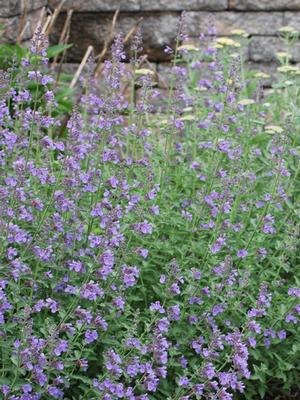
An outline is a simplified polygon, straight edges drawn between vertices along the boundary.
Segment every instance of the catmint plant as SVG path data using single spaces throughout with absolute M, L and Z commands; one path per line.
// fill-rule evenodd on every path
M 169 399 L 173 400 L 250 398 L 297 387 L 295 375 L 298 371 L 300 295 L 298 266 L 299 207 L 299 153 L 297 95 L 299 90 L 297 74 L 293 75 L 294 86 L 284 90 L 284 109 L 280 110 L 274 93 L 283 87 L 274 85 L 274 92 L 265 99 L 259 78 L 244 71 L 240 55 L 233 51 L 241 47 L 245 36 L 235 32 L 236 39 L 217 39 L 212 25 L 192 46 L 188 41 L 184 14 L 180 19 L 175 46 L 168 44 L 164 51 L 173 55 L 169 94 L 165 100 L 166 116 L 154 112 L 153 102 L 158 96 L 155 86 L 155 74 L 139 65 L 142 43 L 140 31 L 135 35 L 130 46 L 131 72 L 127 69 L 123 35 L 116 36 L 109 59 L 104 62 L 101 91 L 91 73 L 82 79 L 83 93 L 66 124 L 56 112 L 57 102 L 54 80 L 48 71 L 47 42 L 40 28 L 35 33 L 28 56 L 21 61 L 22 69 L 1 71 L 0 90 L 0 324 L 1 358 L 0 387 L 1 398 L 9 400 L 70 399 L 128 399 L 132 400 Z

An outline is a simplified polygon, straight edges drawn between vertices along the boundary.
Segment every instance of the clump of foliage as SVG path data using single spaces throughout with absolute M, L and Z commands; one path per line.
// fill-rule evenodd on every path
M 299 330 L 300 305 L 298 236 L 299 232 L 299 70 L 284 59 L 277 82 L 267 99 L 261 89 L 261 74 L 247 75 L 243 67 L 241 46 L 246 39 L 239 31 L 235 40 L 200 35 L 199 46 L 188 45 L 182 17 L 175 48 L 165 48 L 174 55 L 165 116 L 150 113 L 159 93 L 153 88 L 151 71 L 138 69 L 141 38 L 138 32 L 132 42 L 132 73 L 125 69 L 122 36 L 117 36 L 112 49 L 112 58 L 104 63 L 102 94 L 97 93 L 92 77 L 86 76 L 84 93 L 67 124 L 67 136 L 61 139 L 61 118 L 54 113 L 57 106 L 52 77 L 43 69 L 47 62 L 46 41 L 40 30 L 35 33 L 28 57 L 23 57 L 17 75 L 13 69 L 1 74 L 0 113 L 0 259 L 0 331 L 1 351 L 0 390 L 4 399 L 15 400 L 59 399 L 173 399 L 231 399 L 235 396 L 250 399 L 270 393 L 290 393 L 298 387 L 300 341 Z M 131 101 L 122 94 L 121 83 L 131 81 Z M 136 84 L 141 88 L 141 95 L 134 102 Z M 288 44 L 291 32 L 282 32 Z

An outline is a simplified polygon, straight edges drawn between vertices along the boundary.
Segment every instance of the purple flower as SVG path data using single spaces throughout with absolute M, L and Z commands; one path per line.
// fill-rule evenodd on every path
M 250 336 L 248 339 L 249 345 L 253 348 L 255 348 L 257 343 L 255 339 L 256 338 L 254 338 Z
M 0 389 L 1 389 L 2 392 L 4 396 L 6 396 L 10 393 L 10 389 L 9 385 L 5 384 L 3 384 Z
M 103 252 L 100 259 L 101 262 L 104 266 L 109 268 L 110 270 L 113 267 L 114 263 L 114 255 L 112 251 L 111 250 L 107 250 Z
M 137 267 L 132 267 L 125 265 L 123 265 L 122 268 L 122 277 L 125 288 L 130 288 L 128 287 L 134 286 L 139 276 L 139 271 Z
M 178 321 L 180 320 L 180 307 L 177 303 L 177 305 L 169 307 L 168 309 L 169 315 L 171 320 Z
M 215 242 L 214 244 L 210 246 L 211 253 L 214 254 L 218 253 L 221 249 L 226 243 L 226 241 L 224 237 L 219 237 Z
M 96 330 L 87 330 L 85 333 L 85 341 L 87 344 L 91 344 L 92 343 L 98 339 L 98 334 Z
M 159 205 L 154 205 L 150 207 L 149 210 L 151 213 L 151 214 L 155 215 L 159 215 L 160 214 L 160 210 Z
M 281 330 L 277 332 L 277 337 L 282 340 L 286 339 L 287 335 L 285 330 Z
M 189 379 L 186 377 L 181 377 L 178 382 L 178 385 L 181 386 L 188 386 L 189 384 Z
M 248 326 L 250 331 L 259 334 L 261 333 L 261 328 L 260 324 L 253 320 L 249 322 Z
M 24 384 L 23 386 L 22 384 L 22 389 L 23 393 L 27 394 L 32 392 L 32 385 L 30 384 Z
M 207 363 L 203 369 L 202 370 L 203 375 L 208 379 L 211 380 L 216 374 L 214 367 L 212 363 Z
M 164 51 L 166 54 L 172 54 L 173 52 L 173 51 L 169 46 L 165 46 Z
M 198 396 L 202 396 L 203 395 L 204 387 L 205 387 L 204 384 L 197 384 L 193 386 L 193 390 Z
M 214 106 L 215 111 L 220 112 L 224 109 L 224 104 L 222 103 L 215 103 Z
M 166 317 L 163 318 L 157 321 L 157 327 L 159 331 L 159 332 L 164 333 L 168 332 L 170 324 L 170 323 Z
M 68 342 L 65 340 L 59 340 L 59 341 L 55 348 L 54 349 L 53 353 L 57 356 L 59 356 L 63 353 L 65 353 L 68 349 Z
M 145 259 L 147 258 L 148 254 L 148 250 L 143 248 L 137 248 L 136 251 L 136 253 Z
M 186 369 L 188 365 L 188 363 L 187 359 L 183 356 L 181 356 L 180 359 L 180 363 L 182 367 L 182 368 Z
M 248 251 L 245 249 L 241 249 L 237 251 L 237 257 L 241 258 L 245 258 L 248 254 Z
M 60 388 L 53 386 L 49 386 L 48 391 L 49 394 L 56 399 L 62 399 L 64 395 L 64 393 Z
M 112 302 L 113 305 L 119 310 L 123 311 L 125 307 L 123 306 L 125 306 L 125 302 L 123 297 L 119 296 L 115 298 Z
M 52 298 L 47 298 L 45 302 L 45 306 L 49 308 L 52 314 L 56 313 L 58 310 L 58 306 L 57 302 L 51 299 Z
M 293 296 L 299 298 L 300 298 L 300 289 L 295 287 L 292 287 L 288 289 L 288 295 Z
M 225 307 L 224 304 L 219 304 L 214 306 L 213 305 L 212 311 L 212 315 L 215 316 L 216 316 L 224 312 Z
M 165 310 L 159 301 L 154 302 L 156 303 L 151 303 L 150 307 L 150 311 L 157 311 L 161 314 L 164 314 L 165 312 Z
M 144 235 L 148 235 L 152 233 L 152 226 L 149 222 L 145 220 L 144 222 L 135 224 L 134 225 L 133 227 L 136 232 L 141 234 Z
M 290 313 L 286 316 L 285 321 L 288 323 L 297 324 L 298 320 L 297 319 L 293 314 Z
M 88 300 L 93 301 L 97 300 L 97 298 L 100 298 L 104 296 L 104 292 L 103 289 L 100 288 L 99 285 L 91 281 L 90 283 L 84 284 L 80 293 L 81 297 Z

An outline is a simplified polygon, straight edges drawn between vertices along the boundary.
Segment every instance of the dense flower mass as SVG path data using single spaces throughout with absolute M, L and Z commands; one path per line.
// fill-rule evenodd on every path
M 242 53 L 236 53 L 246 39 L 216 41 L 214 27 L 200 35 L 197 45 L 188 44 L 184 13 L 179 22 L 176 46 L 166 45 L 165 52 L 174 56 L 169 75 L 169 95 L 163 105 L 164 115 L 152 112 L 160 96 L 153 84 L 153 74 L 137 68 L 142 44 L 139 31 L 132 40 L 130 61 L 133 72 L 128 72 L 122 34 L 116 36 L 110 60 L 105 61 L 100 93 L 93 77 L 88 74 L 83 80 L 83 95 L 64 126 L 62 116 L 55 112 L 59 101 L 52 76 L 47 70 L 47 40 L 38 28 L 27 56 L 21 60 L 21 67 L 1 72 L 0 103 L 0 325 L 1 360 L 0 387 L 1 398 L 8 400 L 87 399 L 172 400 L 205 399 L 231 400 L 234 395 L 255 398 L 269 390 L 293 389 L 300 383 L 293 378 L 299 371 L 300 276 L 298 271 L 299 203 L 299 80 L 296 73 L 294 85 L 285 85 L 285 71 L 266 99 L 259 76 L 244 71 Z M 123 85 L 131 88 L 131 97 L 124 94 Z

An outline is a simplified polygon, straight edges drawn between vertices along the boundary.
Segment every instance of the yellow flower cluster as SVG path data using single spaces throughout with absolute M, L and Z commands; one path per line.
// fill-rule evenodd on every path
M 135 70 L 135 74 L 139 76 L 148 75 L 154 75 L 155 73 L 155 72 L 149 69 L 144 68 L 140 68 L 140 69 Z
M 279 126 L 275 125 L 269 125 L 265 127 L 265 132 L 268 133 L 272 134 L 277 133 L 281 133 L 283 132 L 283 128 Z
M 197 47 L 192 44 L 184 44 L 178 47 L 179 52 L 180 50 L 191 51 L 199 51 L 199 48 Z
M 277 52 L 276 55 L 279 59 L 290 59 L 291 57 L 291 56 L 289 53 L 285 52 Z
M 279 33 L 285 34 L 289 35 L 294 36 L 298 35 L 299 33 L 297 30 L 292 27 L 288 26 L 284 26 L 278 29 Z
M 253 99 L 245 98 L 247 99 L 243 99 L 238 102 L 238 104 L 243 105 L 241 106 L 246 106 L 250 105 L 255 104 L 255 101 Z
M 230 47 L 238 48 L 241 47 L 241 44 L 238 42 L 230 38 L 226 37 L 219 37 L 216 42 L 216 43 L 213 47 L 217 48 Z
M 254 74 L 254 75 L 256 78 L 265 79 L 270 78 L 270 75 L 261 71 L 259 71 Z
M 246 38 L 250 35 L 244 30 L 240 29 L 233 29 L 232 31 L 231 29 L 231 34 L 236 36 L 240 36 Z
M 277 68 L 278 71 L 282 73 L 285 73 L 293 75 L 300 75 L 300 69 L 298 67 L 291 65 L 285 65 Z

